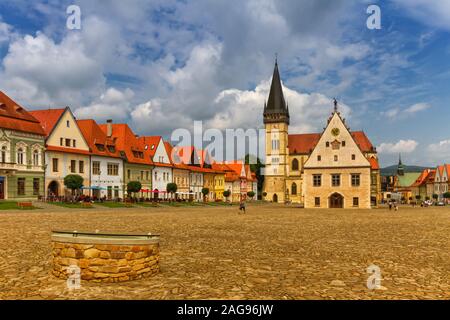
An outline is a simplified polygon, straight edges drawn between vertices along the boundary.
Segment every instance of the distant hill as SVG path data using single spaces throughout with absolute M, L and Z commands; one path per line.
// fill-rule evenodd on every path
M 380 174 L 383 176 L 395 175 L 397 171 L 397 165 L 391 165 L 380 170 Z M 426 169 L 428 169 L 428 167 L 416 166 L 412 166 L 404 165 L 405 171 L 406 172 L 421 172 Z

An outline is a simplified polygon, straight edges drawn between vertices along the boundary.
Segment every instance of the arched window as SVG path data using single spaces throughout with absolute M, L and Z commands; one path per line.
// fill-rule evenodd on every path
M 291 194 L 293 195 L 297 195 L 297 184 L 294 182 L 291 187 Z
M 24 152 L 22 148 L 19 148 L 17 152 L 17 163 L 20 164 L 24 164 Z
M 34 150 L 33 155 L 33 164 L 34 166 L 38 166 L 39 164 L 39 152 L 38 150 Z
M 292 170 L 295 171 L 299 170 L 299 163 L 297 159 L 294 159 L 292 162 Z
M 1 159 L 0 159 L 2 163 L 5 163 L 6 161 L 6 152 L 7 150 L 6 146 L 3 146 L 1 150 Z

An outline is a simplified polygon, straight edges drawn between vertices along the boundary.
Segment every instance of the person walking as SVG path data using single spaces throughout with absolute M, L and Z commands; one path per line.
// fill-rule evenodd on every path
M 243 200 L 241 200 L 239 206 L 239 212 L 240 214 L 242 210 L 245 215 L 246 210 L 245 205 L 245 201 Z

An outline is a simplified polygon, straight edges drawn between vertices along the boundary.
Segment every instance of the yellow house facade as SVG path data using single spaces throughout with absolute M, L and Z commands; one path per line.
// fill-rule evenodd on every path
M 32 115 L 39 120 L 46 134 L 45 171 L 45 196 L 66 196 L 71 194 L 71 190 L 68 190 L 64 185 L 64 177 L 70 174 L 76 174 L 83 177 L 83 186 L 90 187 L 90 150 L 77 124 L 76 120 L 69 107 L 62 109 L 52 109 L 31 111 Z M 88 189 L 83 192 L 89 194 Z

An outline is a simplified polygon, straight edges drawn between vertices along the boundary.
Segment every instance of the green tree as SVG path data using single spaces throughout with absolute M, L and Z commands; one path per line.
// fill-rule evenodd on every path
M 250 164 L 250 170 L 255 173 L 257 180 L 257 190 L 261 192 L 263 187 L 264 177 L 264 176 L 261 171 L 265 166 L 260 160 L 258 157 L 253 156 L 249 154 L 248 153 L 245 157 L 245 164 Z M 251 164 L 249 163 L 252 162 Z
M 247 196 L 251 198 L 252 200 L 255 195 L 255 192 L 251 191 L 248 191 L 247 194 Z
M 80 190 L 83 185 L 84 178 L 79 175 L 75 174 L 71 174 L 64 177 L 64 185 L 69 189 L 71 189 L 72 193 L 73 196 L 75 191 L 76 190 Z
M 433 194 L 432 197 L 435 201 L 436 200 L 439 198 L 438 194 Z
M 228 202 L 228 198 L 231 194 L 230 190 L 225 190 L 223 193 L 223 195 L 226 199 Z
M 450 192 L 445 192 L 443 195 L 443 196 L 446 200 L 450 199 Z
M 130 198 L 130 195 L 140 191 L 142 187 L 142 186 L 141 182 L 137 181 L 131 181 L 127 183 L 127 193 Z
M 209 194 L 209 188 L 202 188 L 201 192 L 203 195 L 203 200 L 205 201 L 206 196 Z
M 417 195 L 415 196 L 416 200 L 420 201 L 421 200 L 421 196 L 419 195 Z
M 431 197 L 427 196 L 425 198 L 426 201 L 430 200 L 430 198 Z
M 167 192 L 169 192 L 172 196 L 173 198 L 173 194 L 177 192 L 177 188 L 178 188 L 176 183 L 168 183 L 166 187 Z

